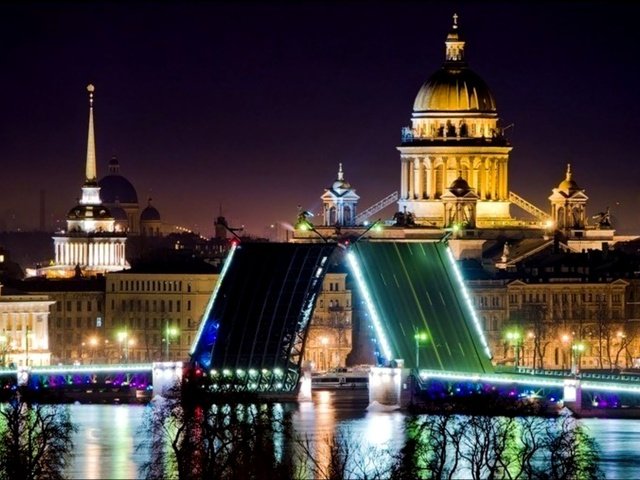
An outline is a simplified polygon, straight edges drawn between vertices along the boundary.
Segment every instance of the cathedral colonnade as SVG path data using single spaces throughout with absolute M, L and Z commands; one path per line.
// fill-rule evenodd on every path
M 460 176 L 466 180 L 481 200 L 508 200 L 508 155 L 480 155 L 458 156 L 428 155 L 401 155 L 401 199 L 412 200 L 430 200 L 439 199 L 453 181 Z

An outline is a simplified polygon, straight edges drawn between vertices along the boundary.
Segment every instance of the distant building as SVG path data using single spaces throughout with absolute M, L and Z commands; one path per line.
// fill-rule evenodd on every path
M 52 364 L 94 363 L 103 363 L 107 361 L 111 341 L 105 333 L 105 281 L 103 276 L 91 278 L 65 278 L 59 279 L 33 278 L 12 284 L 13 287 L 29 294 L 44 295 L 51 300 L 51 305 L 48 326 L 48 336 Z
M 77 205 L 70 210 L 67 216 L 67 230 L 53 235 L 55 258 L 54 265 L 38 269 L 35 274 L 53 277 L 89 276 L 110 271 L 121 270 L 128 267 L 125 250 L 126 238 L 126 231 L 120 231 L 112 214 L 100 199 L 100 187 L 97 182 L 95 140 L 93 114 L 93 101 L 94 88 L 91 84 L 87 88 L 89 95 L 89 124 L 84 184 L 82 188 L 82 195 Z
M 218 278 L 217 269 L 205 265 L 197 270 L 185 268 L 179 270 L 164 268 L 159 262 L 153 270 L 136 269 L 107 275 L 106 294 L 106 321 L 105 336 L 110 339 L 115 347 L 109 360 L 115 362 L 129 362 L 173 360 L 188 360 L 190 349 L 195 338 L 204 312 Z
M 352 292 L 346 288 L 346 273 L 327 273 L 324 279 L 322 289 L 317 299 L 312 319 L 307 334 L 303 361 L 309 363 L 312 368 L 317 371 L 323 371 L 346 366 L 347 356 L 351 353 L 353 344 L 352 299 Z
M 10 365 L 21 366 L 46 366 L 51 364 L 51 354 L 49 348 L 49 308 L 54 302 L 44 295 L 7 294 L 0 283 L 0 367 L 6 367 Z

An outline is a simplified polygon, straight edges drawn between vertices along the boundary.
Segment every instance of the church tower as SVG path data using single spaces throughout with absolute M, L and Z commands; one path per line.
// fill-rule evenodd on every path
M 584 230 L 586 223 L 586 205 L 588 198 L 584 192 L 584 189 L 580 188 L 573 178 L 570 164 L 568 164 L 564 180 L 558 186 L 552 190 L 552 194 L 549 198 L 551 205 L 551 215 L 556 229 L 568 234 L 572 230 Z
M 416 223 L 435 227 L 446 227 L 451 215 L 445 211 L 444 196 L 449 195 L 448 187 L 460 178 L 464 180 L 477 198 L 475 210 L 475 222 L 479 228 L 503 225 L 511 220 L 509 209 L 508 169 L 509 153 L 512 148 L 499 126 L 495 100 L 485 81 L 468 67 L 466 60 L 465 43 L 458 24 L 458 16 L 454 14 L 452 27 L 445 40 L 445 60 L 441 68 L 432 75 L 420 89 L 415 99 L 410 127 L 405 127 L 402 132 L 402 144 L 398 147 L 401 157 L 401 178 L 399 210 L 413 213 Z
M 344 178 L 342 163 L 340 163 L 337 178 L 329 189 L 325 189 L 325 193 L 321 196 L 323 203 L 324 221 L 323 226 L 343 226 L 348 227 L 356 225 L 356 209 L 359 197 L 349 183 Z
M 125 256 L 126 234 L 116 231 L 115 219 L 100 199 L 100 187 L 97 181 L 93 108 L 94 86 L 90 84 L 87 88 L 89 95 L 89 123 L 86 162 L 85 167 L 85 181 L 82 187 L 82 194 L 77 205 L 70 210 L 67 216 L 67 232 L 54 235 L 55 262 L 54 266 L 43 269 L 41 273 L 52 276 L 71 276 L 80 274 L 89 275 L 128 268 Z

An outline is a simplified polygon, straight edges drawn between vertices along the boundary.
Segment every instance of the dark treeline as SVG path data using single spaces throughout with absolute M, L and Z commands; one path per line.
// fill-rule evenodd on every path
M 176 397 L 162 400 L 151 407 L 139 447 L 151 451 L 150 460 L 142 467 L 141 476 L 148 479 L 349 479 L 426 479 L 433 478 L 510 479 L 603 478 L 599 466 L 599 455 L 594 441 L 582 425 L 571 417 L 462 415 L 451 413 L 423 415 L 413 414 L 406 418 L 404 443 L 400 449 L 370 447 L 371 442 L 356 438 L 350 432 L 337 432 L 322 439 L 302 437 L 294 431 L 290 411 L 286 411 L 280 404 L 256 403 L 241 399 L 204 405 L 185 402 Z

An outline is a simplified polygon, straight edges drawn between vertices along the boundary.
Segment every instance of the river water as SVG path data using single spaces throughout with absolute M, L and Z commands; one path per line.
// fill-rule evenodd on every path
M 139 467 L 148 457 L 149 452 L 137 447 L 143 432 L 144 417 L 150 406 L 128 405 L 77 405 L 70 405 L 72 419 L 79 429 L 74 437 L 75 455 L 66 473 L 70 479 L 139 479 Z M 362 442 L 381 451 L 395 451 L 403 444 L 405 414 L 397 411 L 366 411 L 366 404 L 359 400 L 355 405 L 348 399 L 340 398 L 329 392 L 316 392 L 312 402 L 301 403 L 295 407 L 292 419 L 295 430 L 300 436 L 318 440 L 318 445 L 323 444 L 322 440 L 335 432 L 347 433 L 358 443 Z M 601 453 L 601 467 L 607 478 L 629 479 L 640 478 L 640 420 L 594 419 L 582 420 L 598 443 Z

